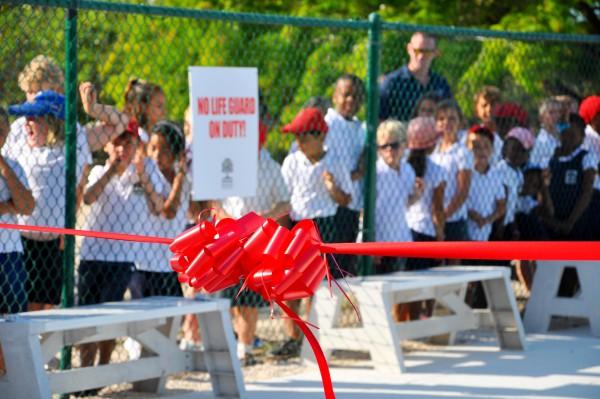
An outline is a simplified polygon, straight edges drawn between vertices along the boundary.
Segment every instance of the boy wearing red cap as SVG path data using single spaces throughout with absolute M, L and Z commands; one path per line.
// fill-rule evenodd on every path
M 285 158 L 281 169 L 283 177 L 290 194 L 291 218 L 294 223 L 304 219 L 310 219 L 316 223 L 323 242 L 336 242 L 338 239 L 335 216 L 339 206 L 347 207 L 352 198 L 350 193 L 352 189 L 349 171 L 345 169 L 337 157 L 324 147 L 325 137 L 328 131 L 328 126 L 318 108 L 308 107 L 299 112 L 291 123 L 283 127 L 282 132 L 294 134 L 297 146 L 299 150 L 291 153 Z M 293 357 L 299 354 L 301 335 L 299 330 L 291 323 L 287 323 L 286 328 L 289 338 L 282 346 L 271 351 L 268 356 L 281 359 Z M 296 310 L 299 306 L 299 300 L 287 304 Z M 334 266 L 332 272 L 336 274 Z
M 335 155 L 325 150 L 324 143 L 328 127 L 320 111 L 315 108 L 308 108 L 301 111 L 290 124 L 283 127 L 282 132 L 294 134 L 299 150 L 287 156 L 282 164 L 282 173 L 290 194 L 292 221 L 298 221 L 304 219 L 311 219 L 316 221 L 324 242 L 331 242 L 336 239 L 334 217 L 339 206 L 348 206 L 351 200 L 351 190 L 350 173 L 345 170 Z

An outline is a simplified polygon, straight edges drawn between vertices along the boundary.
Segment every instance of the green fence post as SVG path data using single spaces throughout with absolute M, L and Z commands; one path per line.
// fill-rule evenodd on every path
M 381 45 L 381 40 L 382 22 L 380 17 L 376 12 L 369 15 L 370 28 L 369 26 L 369 41 L 367 79 L 367 111 L 366 115 L 367 129 L 366 148 L 365 161 L 366 165 L 365 176 L 365 187 L 363 225 L 363 242 L 373 242 L 375 239 L 375 210 L 376 188 L 376 175 L 375 171 L 377 154 L 376 149 L 376 133 L 378 122 L 379 89 L 378 82 L 380 71 Z M 362 275 L 370 275 L 374 273 L 373 258 L 369 256 L 362 257 L 361 272 Z
M 77 0 L 72 0 L 71 4 L 67 11 L 66 22 L 66 46 L 65 67 L 66 85 L 65 89 L 66 111 L 65 120 L 66 136 L 65 140 L 66 168 L 65 176 L 66 180 L 66 205 L 65 228 L 74 228 L 76 217 L 76 192 L 77 180 L 76 173 L 77 129 L 76 122 L 77 80 Z M 75 249 L 75 236 L 65 235 L 64 240 L 63 285 L 62 290 L 62 307 L 72 307 L 74 303 L 74 271 Z M 61 354 L 61 369 L 71 369 L 71 347 L 65 347 Z

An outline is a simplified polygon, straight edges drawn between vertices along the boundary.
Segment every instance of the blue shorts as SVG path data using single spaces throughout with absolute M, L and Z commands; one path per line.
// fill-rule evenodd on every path
M 11 252 L 9 253 L 0 253 L 0 291 L 2 294 L 0 297 L 0 314 L 7 313 L 17 313 L 26 311 L 27 305 L 27 296 L 26 285 L 27 275 L 21 253 L 17 252 Z
M 444 235 L 444 241 L 470 241 L 468 232 L 466 219 L 453 222 L 448 222 L 445 224 Z
M 133 275 L 129 284 L 129 289 L 131 293 L 131 299 L 137 299 L 152 296 L 167 296 L 182 297 L 183 295 L 181 284 L 178 279 L 177 273 L 173 272 L 158 272 L 142 271 L 136 270 Z
M 47 241 L 35 240 L 21 237 L 24 249 L 24 262 L 27 273 L 27 289 L 29 302 L 57 305 L 61 303 L 63 279 L 63 251 L 60 247 L 60 239 L 55 239 Z
M 127 287 L 130 282 L 135 266 L 133 262 L 86 261 L 82 260 L 79 267 L 78 296 L 78 305 L 87 305 L 108 302 L 122 301 Z

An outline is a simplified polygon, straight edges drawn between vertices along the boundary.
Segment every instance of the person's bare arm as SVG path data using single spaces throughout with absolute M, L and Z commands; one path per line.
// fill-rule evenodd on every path
M 5 160 L 3 156 L 0 155 L 0 174 L 4 179 L 10 192 L 11 197 L 8 201 L 4 202 L 2 207 L 0 209 L 0 214 L 11 213 L 26 215 L 30 215 L 34 209 L 35 201 L 30 190 L 27 189 L 19 179 L 13 170 Z
M 117 161 L 111 162 L 109 167 L 101 177 L 93 184 L 84 190 L 83 196 L 83 200 L 86 205 L 90 205 L 93 204 L 104 190 L 104 189 L 111 179 L 115 174 L 117 169 Z
M 162 216 L 168 219 L 172 219 L 175 217 L 181 203 L 182 197 L 181 199 L 182 190 L 188 169 L 186 156 L 182 152 L 178 166 L 178 170 L 175 176 L 170 193 L 165 200 L 162 212 Z
M 154 215 L 160 215 L 164 206 L 164 199 L 163 195 L 157 192 L 155 187 L 148 175 L 147 176 L 145 165 L 145 160 L 143 156 L 137 155 L 132 162 L 134 165 L 142 188 L 145 196 L 149 211 Z
M 443 241 L 444 237 L 445 221 L 446 221 L 444 211 L 444 193 L 446 184 L 444 180 L 438 187 L 436 187 L 433 191 L 432 216 L 436 232 L 436 239 L 439 241 Z
M 504 198 L 496 200 L 496 205 L 494 211 L 489 215 L 485 218 L 483 219 L 484 225 L 491 223 L 493 223 L 497 220 L 501 218 L 506 212 L 506 200 L 507 199 Z
M 130 119 L 128 115 L 113 106 L 101 104 L 97 103 L 97 93 L 92 83 L 88 82 L 80 83 L 79 90 L 83 108 L 88 116 L 101 122 L 101 124 L 89 129 L 87 135 L 89 148 L 91 152 L 99 150 L 107 143 L 124 131 L 128 124 Z
M 335 179 L 333 175 L 329 172 L 323 172 L 322 176 L 326 187 L 331 197 L 338 205 L 343 207 L 347 207 L 351 200 L 351 195 L 344 192 L 336 185 Z
M 472 172 L 469 170 L 459 170 L 457 173 L 457 189 L 455 194 L 451 201 L 448 205 L 444 211 L 446 219 L 450 218 L 450 216 L 457 212 L 467 199 L 469 192 Z

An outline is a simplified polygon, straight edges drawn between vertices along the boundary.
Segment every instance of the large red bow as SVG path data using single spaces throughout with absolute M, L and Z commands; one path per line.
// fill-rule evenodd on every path
M 281 301 L 311 297 L 325 277 L 330 278 L 327 262 L 319 249 L 322 242 L 314 222 L 307 220 L 300 221 L 291 231 L 271 219 L 267 219 L 251 212 L 238 219 L 222 219 L 214 225 L 206 220 L 176 236 L 169 248 L 174 254 L 171 260 L 171 266 L 179 275 L 179 281 L 188 284 L 194 288 L 214 292 L 235 285 L 243 278 L 244 283 L 240 291 L 246 288 L 257 292 L 266 300 L 276 302 L 292 320 L 301 328 L 315 353 L 322 377 L 326 398 L 335 398 L 332 386 L 328 365 L 318 342 L 310 330 L 300 318 Z
M 169 248 L 174 254 L 171 260 L 172 269 L 179 273 L 179 280 L 197 289 L 203 289 L 209 292 L 215 292 L 237 284 L 243 278 L 245 287 L 259 293 L 265 300 L 276 301 L 300 299 L 311 296 L 325 277 L 330 277 L 326 261 L 319 248 L 322 242 L 314 223 L 309 220 L 300 221 L 291 231 L 271 219 L 266 219 L 254 213 L 249 213 L 239 219 L 222 219 L 214 225 L 205 221 L 189 229 L 176 237 Z

